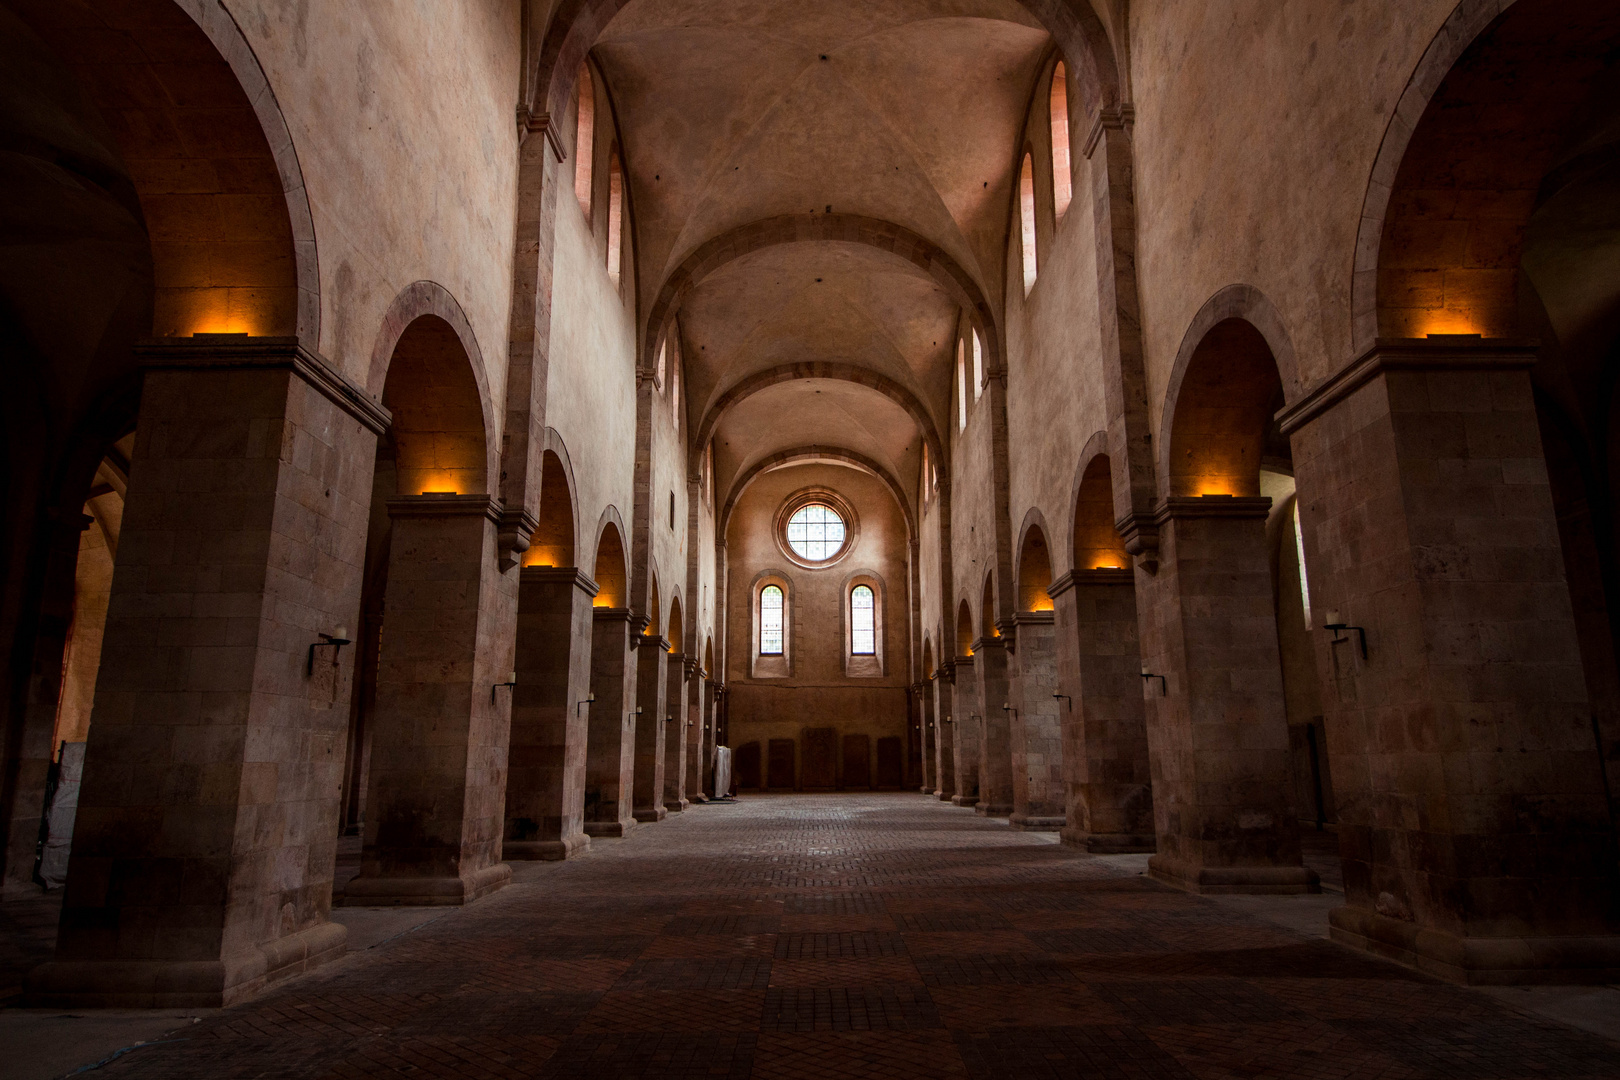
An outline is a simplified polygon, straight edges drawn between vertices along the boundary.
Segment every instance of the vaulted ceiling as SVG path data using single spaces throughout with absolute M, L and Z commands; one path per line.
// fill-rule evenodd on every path
M 642 316 L 695 251 L 764 219 L 833 214 L 886 222 L 927 242 L 993 305 L 1001 295 L 1017 139 L 1038 71 L 1052 44 L 1046 31 L 1015 0 L 633 0 L 611 20 L 591 52 L 615 105 L 631 189 Z M 678 299 L 693 430 L 709 419 L 716 439 L 716 481 L 723 496 L 736 476 L 776 453 L 809 443 L 864 454 L 912 487 L 926 428 L 943 435 L 949 417 L 954 334 L 963 304 L 939 280 L 906 256 L 847 239 L 814 239 L 749 249 L 711 269 Z M 837 365 L 833 376 L 774 382 L 761 374 L 808 363 Z

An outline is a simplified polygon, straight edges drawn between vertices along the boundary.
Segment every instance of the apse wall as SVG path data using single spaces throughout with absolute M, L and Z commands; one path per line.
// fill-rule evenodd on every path
M 510 0 L 473 4 L 411 4 L 400 0 L 357 7 L 339 4 L 264 5 L 250 0 L 224 0 L 257 56 L 285 117 L 302 172 L 314 223 L 322 293 L 321 352 L 357 381 L 364 382 L 385 313 L 398 294 L 416 280 L 436 281 L 456 299 L 474 330 L 497 401 L 503 391 L 515 221 L 517 132 L 512 108 L 520 70 L 519 2 Z
M 726 681 L 729 743 L 737 756 L 739 785 L 756 776 L 771 789 L 900 786 L 911 781 L 909 763 L 899 778 L 880 776 L 880 740 L 898 740 L 902 763 L 907 763 L 907 691 L 910 653 L 907 525 L 886 484 L 867 473 L 831 465 L 802 465 L 761 474 L 738 500 L 725 530 L 728 569 Z M 860 531 L 845 556 L 823 570 L 794 565 L 779 542 L 776 520 L 787 499 L 808 487 L 826 488 L 852 506 Z M 851 576 L 865 572 L 880 580 L 882 675 L 849 676 L 845 669 L 847 603 Z M 761 677 L 752 674 L 756 595 L 767 572 L 787 585 L 787 676 Z M 793 785 L 770 781 L 771 741 L 792 745 Z M 846 754 L 859 752 L 864 736 L 868 778 L 864 785 L 846 771 Z

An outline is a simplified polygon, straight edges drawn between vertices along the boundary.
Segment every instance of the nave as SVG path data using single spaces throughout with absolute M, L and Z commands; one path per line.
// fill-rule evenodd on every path
M 1512 1000 L 1528 991 L 1460 988 L 1352 951 L 1319 935 L 1336 896 L 1201 898 L 1148 878 L 1143 855 L 1095 856 L 917 794 L 758 796 L 703 806 L 564 862 L 519 864 L 510 887 L 465 907 L 404 912 L 412 928 L 380 927 L 375 911 L 339 909 L 353 948 L 345 958 L 237 1007 L 210 1012 L 97 1070 L 105 1078 L 358 1077 L 567 1078 L 661 1080 L 865 1077 L 1061 1078 L 1074 1077 L 1613 1077 L 1620 1044 L 1536 1014 Z

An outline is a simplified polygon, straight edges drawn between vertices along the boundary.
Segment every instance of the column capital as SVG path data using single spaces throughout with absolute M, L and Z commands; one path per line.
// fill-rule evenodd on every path
M 1540 342 L 1530 339 L 1486 339 L 1473 335 L 1433 335 L 1422 339 L 1377 339 L 1373 346 L 1336 373 L 1318 383 L 1300 399 L 1276 414 L 1283 435 L 1289 435 L 1326 413 L 1376 377 L 1387 372 L 1464 371 L 1491 372 L 1525 370 L 1537 363 Z
M 390 518 L 463 517 L 484 517 L 498 525 L 502 514 L 502 504 L 491 496 L 480 494 L 465 495 L 455 494 L 394 495 L 385 501 Z
M 1114 526 L 1122 539 L 1127 553 L 1138 558 L 1150 572 L 1156 567 L 1159 542 L 1159 522 L 1154 514 L 1134 510 L 1117 519 Z
M 520 570 L 520 579 L 525 582 L 570 584 L 593 599 L 599 592 L 599 586 L 578 567 L 527 566 Z
M 324 356 L 304 346 L 297 337 L 256 337 L 245 334 L 199 334 L 186 338 L 154 338 L 137 342 L 133 352 L 144 370 L 184 370 L 195 371 L 257 369 L 288 370 L 377 435 L 385 434 L 392 422 L 392 413 L 359 385 L 340 373 Z
M 531 536 L 539 526 L 538 515 L 522 507 L 504 507 L 498 523 L 497 542 L 500 570 L 504 572 L 519 564 L 522 553 L 529 548 Z
M 670 642 L 661 635 L 642 633 L 636 643 L 639 648 L 655 648 L 661 652 L 668 653 L 670 648 Z
M 1164 500 L 1155 511 L 1155 520 L 1161 525 L 1173 520 L 1204 518 L 1265 518 L 1270 512 L 1272 501 L 1269 496 L 1255 496 L 1206 495 L 1202 496 L 1172 496 Z

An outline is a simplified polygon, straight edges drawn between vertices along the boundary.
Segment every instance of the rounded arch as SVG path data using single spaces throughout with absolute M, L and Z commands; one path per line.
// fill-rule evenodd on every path
M 631 0 L 562 0 L 540 37 L 535 34 L 538 18 L 531 16 L 525 39 L 524 104 L 526 113 L 561 117 L 565 112 L 578 66 L 611 20 Z M 1089 115 L 1118 109 L 1123 102 L 1121 76 L 1112 41 L 1091 0 L 1017 0 L 1048 31 L 1072 66 Z M 538 46 L 529 44 L 538 36 Z
M 935 666 L 933 646 L 929 633 L 925 631 L 923 638 L 922 651 L 922 672 L 924 680 L 933 679 L 935 672 Z
M 628 575 L 623 523 L 615 506 L 609 505 L 602 513 L 595 533 L 593 577 L 598 588 L 593 607 L 624 608 L 628 606 Z
M 393 417 L 387 435 L 394 454 L 396 489 L 402 495 L 441 493 L 489 494 L 491 438 L 468 356 L 454 328 L 436 315 L 422 315 L 406 326 L 394 345 L 382 394 L 382 401 Z
M 1015 570 L 1018 583 L 1018 612 L 1053 610 L 1053 603 L 1048 591 L 1054 580 L 1051 546 L 1048 539 L 1050 531 L 1039 507 L 1032 507 L 1027 513 L 1020 529 L 1018 544 L 1019 556 Z
M 1620 14 L 1612 6 L 1573 0 L 1461 0 L 1433 38 L 1417 64 L 1386 127 L 1365 192 L 1355 249 L 1352 282 L 1352 340 L 1358 357 L 1381 337 L 1421 337 L 1433 334 L 1472 334 L 1499 338 L 1524 334 L 1520 305 L 1524 233 L 1532 215 L 1557 188 L 1547 183 L 1577 160 L 1589 165 L 1613 151 L 1588 146 L 1570 162 L 1555 160 L 1572 134 L 1569 121 L 1584 114 L 1589 100 L 1614 93 L 1606 74 L 1620 30 Z
M 722 537 L 726 535 L 730 517 L 737 503 L 750 485 L 763 473 L 779 467 L 809 460 L 834 461 L 854 466 L 873 475 L 882 481 L 899 507 L 908 529 L 908 538 L 915 538 L 917 534 L 916 525 L 910 505 L 900 484 L 881 464 L 857 452 L 828 447 L 806 446 L 780 452 L 758 462 L 734 480 L 716 523 L 716 535 Z
M 957 657 L 967 657 L 973 655 L 972 643 L 975 639 L 973 613 L 968 599 L 964 597 L 960 600 L 957 611 L 956 631 L 957 651 Z
M 433 320 L 447 328 L 459 347 L 474 394 L 484 439 L 485 490 L 491 490 L 487 478 L 499 476 L 498 452 L 500 439 L 489 386 L 487 368 L 470 323 L 461 307 L 452 294 L 435 281 L 416 281 L 395 297 L 384 317 L 371 356 L 365 387 L 374 397 L 383 398 L 400 345 L 408 329 L 422 320 Z
M 530 546 L 524 555 L 523 564 L 562 567 L 577 566 L 576 557 L 579 546 L 577 515 L 578 504 L 572 467 L 564 441 L 554 428 L 547 427 L 543 440 L 539 521 L 530 541 Z
M 707 635 L 705 639 L 703 658 L 703 668 L 706 675 L 711 677 L 715 674 L 713 640 L 712 635 Z
M 648 623 L 643 632 L 648 635 L 657 636 L 663 632 L 660 620 L 663 615 L 659 574 L 655 560 L 649 555 L 648 573 L 649 599 L 647 612 Z
M 1072 570 L 1076 572 L 1097 569 L 1125 569 L 1131 566 L 1130 557 L 1114 524 L 1113 486 L 1111 460 L 1107 453 L 1106 432 L 1099 431 L 1088 442 L 1080 457 L 1080 464 L 1076 471 L 1071 506 L 1069 544 Z
M 673 654 L 682 654 L 684 641 L 683 607 L 678 586 L 672 592 L 666 626 L 666 638 L 669 643 L 669 652 Z
M 1195 315 L 1184 336 L 1171 373 L 1158 431 L 1159 458 L 1156 464 L 1160 491 L 1170 495 L 1189 494 L 1176 486 L 1175 477 L 1187 475 L 1184 461 L 1177 463 L 1175 420 L 1183 414 L 1183 397 L 1205 395 L 1211 398 L 1223 393 L 1222 383 L 1230 383 L 1231 371 L 1222 371 L 1219 363 L 1200 363 L 1194 371 L 1194 361 L 1209 355 L 1211 346 L 1231 350 L 1231 356 L 1240 360 L 1253 354 L 1254 338 L 1264 348 L 1273 380 L 1278 384 L 1276 393 L 1258 405 L 1245 398 L 1243 406 L 1253 410 L 1269 410 L 1258 423 L 1262 438 L 1271 425 L 1272 416 L 1287 401 L 1297 399 L 1304 391 L 1299 381 L 1297 356 L 1279 311 L 1258 288 L 1236 283 L 1215 293 Z M 1190 406 L 1204 413 L 1206 420 L 1223 430 L 1227 428 L 1212 399 Z M 1248 326 L 1249 339 L 1238 326 Z M 1253 459 L 1258 470 L 1259 448 Z M 1259 372 L 1244 372 L 1249 377 L 1258 377 Z M 1231 415 L 1225 419 L 1237 422 L 1239 418 Z M 1189 382 L 1189 371 L 1194 372 L 1193 382 Z
M 781 365 L 748 376 L 724 391 L 704 415 L 690 449 L 689 474 L 699 473 L 703 452 L 727 412 L 754 395 L 774 386 L 802 379 L 824 379 L 850 382 L 869 388 L 893 401 L 906 411 L 918 425 L 933 460 L 943 463 L 942 443 L 930 412 L 919 398 L 902 384 L 887 376 L 856 364 L 834 361 L 806 361 Z

